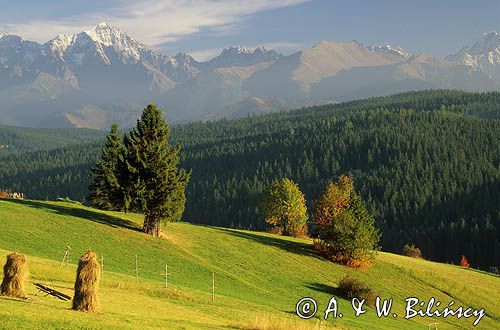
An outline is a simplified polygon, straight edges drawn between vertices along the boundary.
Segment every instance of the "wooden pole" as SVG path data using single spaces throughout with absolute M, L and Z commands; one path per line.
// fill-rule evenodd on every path
M 63 256 L 60 266 L 61 268 L 65 263 L 67 251 L 66 249 Z
M 213 272 L 212 277 L 212 302 L 214 302 L 215 298 L 215 276 Z
M 168 266 L 169 265 L 165 264 L 165 287 L 167 290 L 168 286 Z
M 138 258 L 136 254 L 135 257 L 135 266 L 136 280 L 136 284 L 138 284 Z
M 101 276 L 104 272 L 104 257 L 102 254 L 101 259 Z
M 68 266 L 68 262 L 69 256 L 70 247 L 68 245 L 67 247 L 64 254 L 60 267 L 64 266 L 62 265 Z

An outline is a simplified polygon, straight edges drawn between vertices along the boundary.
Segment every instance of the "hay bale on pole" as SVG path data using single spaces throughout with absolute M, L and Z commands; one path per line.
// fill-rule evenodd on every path
M 29 274 L 27 264 L 26 255 L 15 252 L 8 255 L 6 263 L 3 268 L 4 276 L 3 280 L 1 284 L 0 293 L 7 296 L 22 298 L 27 298 L 23 288 L 25 281 Z
M 97 313 L 100 313 L 100 306 L 98 296 L 98 289 L 101 272 L 100 265 L 94 252 L 89 251 L 82 255 L 78 264 L 77 274 L 75 284 L 75 292 L 72 305 L 72 309 L 74 310 Z

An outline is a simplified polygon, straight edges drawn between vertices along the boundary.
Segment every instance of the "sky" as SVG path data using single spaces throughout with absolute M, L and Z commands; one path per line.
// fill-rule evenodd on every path
M 166 55 L 174 55 L 181 51 L 189 53 L 199 60 L 205 60 L 215 56 L 225 47 L 239 45 L 253 48 L 259 46 L 273 48 L 286 55 L 313 45 L 321 40 L 344 41 L 356 40 L 367 45 L 389 44 L 399 46 L 414 54 L 423 53 L 439 57 L 455 53 L 464 46 L 471 45 L 486 32 L 500 31 L 500 0 L 422 0 L 416 1 L 372 0 L 155 0 L 0 0 L 0 30 L 19 35 L 29 40 L 45 42 L 62 33 L 78 33 L 104 21 L 120 29 L 140 41 Z

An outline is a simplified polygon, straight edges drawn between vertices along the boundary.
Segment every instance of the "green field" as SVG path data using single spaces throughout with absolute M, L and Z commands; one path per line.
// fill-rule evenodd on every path
M 70 304 L 51 297 L 34 296 L 35 287 L 28 283 L 29 300 L 0 298 L 0 328 L 5 329 L 147 329 L 151 328 L 174 329 L 314 329 L 343 328 L 396 329 L 427 329 L 428 323 L 437 322 L 439 329 L 471 328 L 475 318 L 422 318 L 404 319 L 405 298 L 413 296 L 426 301 L 432 296 L 446 305 L 453 299 L 456 306 L 485 308 L 486 314 L 476 328 L 483 329 L 500 329 L 500 277 L 474 270 L 409 258 L 381 252 L 371 268 L 356 270 L 333 264 L 315 255 L 309 240 L 285 238 L 269 234 L 179 223 L 168 224 L 164 229 L 164 239 L 154 239 L 138 231 L 142 218 L 137 215 L 99 211 L 74 204 L 56 202 L 20 201 L 0 199 L 0 260 L 4 263 L 6 253 L 17 251 L 27 254 L 30 268 L 30 282 L 48 283 L 71 295 L 78 257 L 89 248 L 104 258 L 104 273 L 101 283 L 100 294 L 103 314 L 91 315 L 70 310 Z M 356 319 L 349 301 L 340 299 L 339 310 L 345 317 L 319 321 L 341 278 L 347 274 L 366 282 L 381 297 L 394 299 L 394 311 L 399 317 L 378 318 L 372 308 Z M 317 316 L 309 320 L 300 320 L 294 313 L 296 301 L 305 296 L 314 297 L 320 307 Z M 60 262 L 67 245 L 72 248 L 68 267 L 60 267 Z M 215 301 L 212 301 L 212 273 L 215 277 Z M 165 264 L 168 264 L 168 289 L 165 288 Z M 137 254 L 139 282 L 135 278 L 135 260 Z

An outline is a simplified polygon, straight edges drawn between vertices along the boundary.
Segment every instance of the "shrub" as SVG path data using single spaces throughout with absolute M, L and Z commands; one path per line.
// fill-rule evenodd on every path
M 494 266 L 490 266 L 489 271 L 489 272 L 493 274 L 500 275 L 500 267 Z
M 260 203 L 260 207 L 266 219 L 267 223 L 275 227 L 275 232 L 281 232 L 282 235 L 298 237 L 303 236 L 306 232 L 307 211 L 304 194 L 299 189 L 295 183 L 289 179 L 285 178 L 273 182 L 264 193 Z
M 380 235 L 378 230 L 374 225 L 374 218 L 366 209 L 359 195 L 355 192 L 353 183 L 351 178 L 347 176 L 341 176 L 337 182 L 330 182 L 316 204 L 314 210 L 314 228 L 317 238 L 314 243 L 316 250 L 332 261 L 356 268 L 362 267 L 370 264 L 374 256 L 374 251 L 378 250 L 378 243 Z
M 83 205 L 82 204 L 80 201 L 76 201 L 71 199 L 68 197 L 60 197 L 56 199 L 56 201 L 61 202 L 70 203 L 79 205 Z
M 469 265 L 467 258 L 463 255 L 462 254 L 460 262 L 460 266 L 467 268 L 471 267 L 470 266 L 470 263 Z
M 338 289 L 341 296 L 345 298 L 350 300 L 354 298 L 360 299 L 364 299 L 368 306 L 375 306 L 375 295 L 369 286 L 359 280 L 353 278 L 347 275 L 340 281 Z
M 403 249 L 402 254 L 405 256 L 415 258 L 422 258 L 422 254 L 420 249 L 413 244 L 406 244 Z

